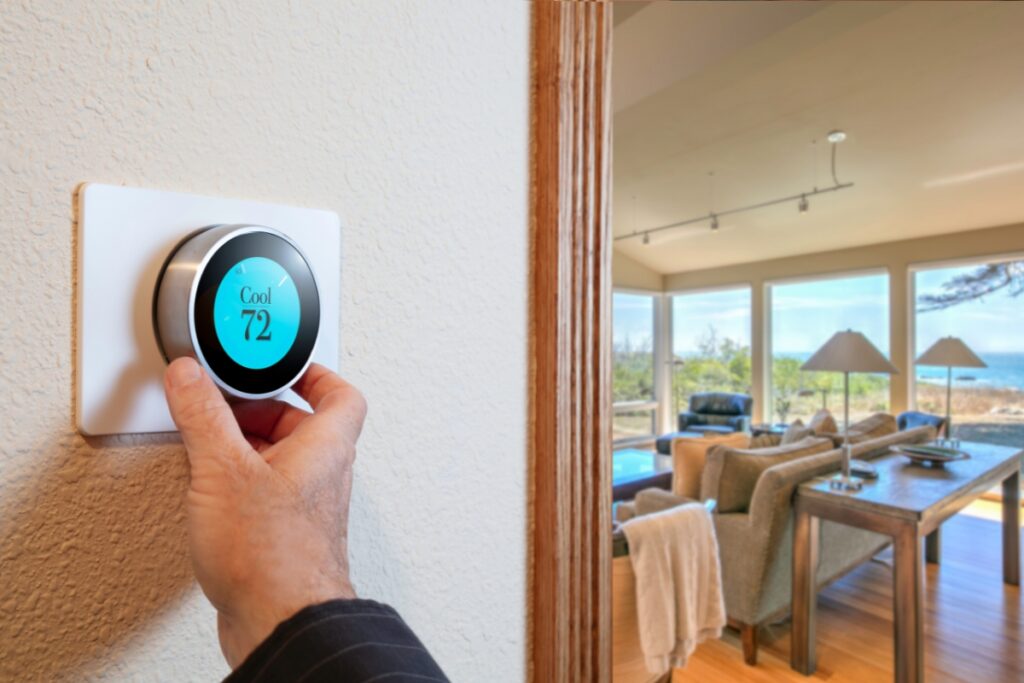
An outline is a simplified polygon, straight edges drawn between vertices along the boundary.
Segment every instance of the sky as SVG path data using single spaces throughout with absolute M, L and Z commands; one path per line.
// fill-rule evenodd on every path
M 771 286 L 772 310 L 772 353 L 811 353 L 817 350 L 836 332 L 849 329 L 861 332 L 885 355 L 889 355 L 888 292 L 888 275 L 879 274 L 835 279 L 827 279 Z
M 978 353 L 1009 352 L 1024 352 L 1024 297 L 1013 298 L 1003 290 L 978 300 L 959 304 L 948 309 L 918 313 L 917 318 L 916 353 L 921 353 L 939 338 L 945 336 L 957 336 Z M 972 266 L 921 271 L 915 274 L 915 287 L 918 294 L 941 292 L 941 284 L 957 275 L 969 273 L 976 269 Z
M 653 297 L 645 295 L 638 295 L 615 292 L 613 296 L 613 347 L 619 348 L 623 347 L 627 340 L 633 349 L 645 344 L 648 349 L 652 348 L 654 318 Z
M 861 276 L 772 285 L 772 346 L 775 353 L 812 353 L 838 330 L 851 329 L 863 332 L 885 355 L 889 356 L 888 277 L 885 273 Z M 1024 297 L 1015 298 L 1002 291 L 978 301 L 960 304 L 946 310 L 918 313 L 916 319 L 916 350 L 919 354 L 941 336 L 957 335 L 978 353 L 1007 352 L 1024 352 Z M 673 296 L 673 351 L 681 356 L 696 351 L 700 340 L 713 325 L 719 335 L 750 345 L 750 288 L 743 287 Z M 653 300 L 651 296 L 614 293 L 613 340 L 617 347 L 628 337 L 633 345 L 650 340 L 653 335 Z M 941 284 L 959 274 L 971 272 L 974 266 L 919 271 L 914 275 L 917 294 L 940 291 Z
M 719 338 L 729 338 L 749 347 L 750 342 L 750 288 L 745 287 L 733 289 L 678 295 L 673 297 L 672 308 L 673 340 L 673 350 L 676 355 L 685 355 L 698 349 L 700 341 L 708 336 L 709 331 L 713 327 Z

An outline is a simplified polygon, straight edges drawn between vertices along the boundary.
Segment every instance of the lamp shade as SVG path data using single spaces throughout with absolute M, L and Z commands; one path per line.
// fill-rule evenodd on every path
M 805 362 L 801 369 L 807 371 L 825 371 L 898 374 L 898 369 L 860 332 L 848 330 L 843 332 L 837 332 Z
M 930 347 L 914 362 L 918 365 L 952 367 L 968 367 L 983 368 L 987 366 L 960 338 L 949 336 L 938 340 Z

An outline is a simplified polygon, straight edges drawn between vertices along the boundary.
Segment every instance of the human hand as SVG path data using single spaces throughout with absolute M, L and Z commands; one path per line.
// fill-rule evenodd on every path
M 293 389 L 313 407 L 312 414 L 283 402 L 272 400 L 246 402 L 230 407 L 210 378 L 192 358 L 179 358 L 169 365 L 165 375 L 165 389 L 170 410 L 188 451 L 190 476 L 187 505 L 190 551 L 197 580 L 218 613 L 218 629 L 222 651 L 234 669 L 282 622 L 306 606 L 332 599 L 356 597 L 348 578 L 347 525 L 355 446 L 365 417 L 366 403 L 359 391 L 323 366 L 313 364 Z

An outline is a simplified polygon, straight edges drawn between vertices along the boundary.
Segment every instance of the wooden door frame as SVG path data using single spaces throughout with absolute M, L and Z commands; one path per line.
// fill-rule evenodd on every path
M 608 682 L 611 677 L 611 394 L 610 316 L 611 286 L 611 236 L 609 224 L 611 2 L 539 0 L 532 3 L 530 389 L 530 679 L 539 683 Z

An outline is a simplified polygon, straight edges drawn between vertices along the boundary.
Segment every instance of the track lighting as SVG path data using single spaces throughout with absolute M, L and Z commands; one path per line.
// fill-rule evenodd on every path
M 717 231 L 719 227 L 718 217 L 722 215 L 734 215 L 794 201 L 798 201 L 798 209 L 801 214 L 809 211 L 809 197 L 845 190 L 854 186 L 854 182 L 841 182 L 838 178 L 836 167 L 836 150 L 838 145 L 848 138 L 846 131 L 835 129 L 827 133 L 826 138 L 830 145 L 830 170 L 833 184 L 827 187 L 819 188 L 816 183 L 811 189 L 800 193 L 762 201 L 739 207 L 720 210 L 650 228 L 642 232 L 634 229 L 632 233 L 616 236 L 615 241 L 626 240 L 641 236 L 644 244 L 649 244 L 650 233 L 672 230 L 691 225 L 701 224 L 710 218 L 710 231 Z M 714 172 L 708 174 L 711 184 L 711 208 L 715 207 L 714 200 Z

